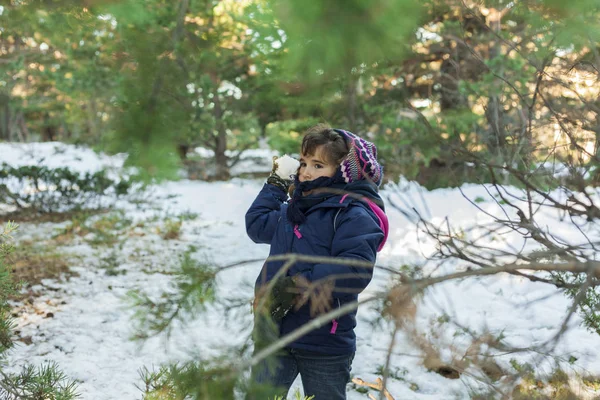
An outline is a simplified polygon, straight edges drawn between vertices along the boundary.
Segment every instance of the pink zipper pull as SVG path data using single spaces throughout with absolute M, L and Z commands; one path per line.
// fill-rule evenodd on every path
M 335 320 L 332 320 L 332 327 L 330 331 L 330 334 L 335 334 L 338 326 L 338 324 L 337 320 L 333 319 Z
M 298 229 L 298 225 L 295 225 L 294 230 L 295 235 L 296 235 L 298 239 L 302 238 L 302 235 Z

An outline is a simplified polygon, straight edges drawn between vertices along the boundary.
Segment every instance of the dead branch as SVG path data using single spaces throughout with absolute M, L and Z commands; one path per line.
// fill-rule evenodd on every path
M 360 378 L 356 377 L 352 379 L 352 382 L 360 386 L 364 386 L 369 387 L 381 392 L 383 396 L 385 396 L 385 400 L 394 400 L 394 398 L 385 387 L 383 382 L 381 378 L 378 377 L 375 382 L 376 383 L 371 383 L 363 380 Z

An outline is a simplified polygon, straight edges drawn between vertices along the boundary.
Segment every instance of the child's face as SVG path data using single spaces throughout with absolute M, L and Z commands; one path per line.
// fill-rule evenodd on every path
M 331 177 L 336 173 L 337 165 L 327 161 L 320 147 L 316 149 L 315 154 L 309 155 L 301 154 L 300 167 L 298 175 L 299 182 L 311 181 L 320 177 Z

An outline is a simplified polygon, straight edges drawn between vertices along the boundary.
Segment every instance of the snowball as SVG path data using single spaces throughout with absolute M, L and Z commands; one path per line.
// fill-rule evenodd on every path
M 287 155 L 283 155 L 283 156 L 276 159 L 275 161 L 277 165 L 276 173 L 282 178 L 286 179 L 290 179 L 291 175 L 295 174 L 300 164 L 297 160 Z

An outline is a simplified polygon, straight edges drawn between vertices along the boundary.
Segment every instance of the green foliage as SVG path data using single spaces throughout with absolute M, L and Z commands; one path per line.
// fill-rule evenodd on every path
M 118 90 L 112 136 L 107 143 L 113 146 L 113 151 L 127 151 L 130 155 L 127 162 L 142 167 L 147 177 L 176 178 L 179 160 L 175 151 L 175 144 L 191 147 L 202 145 L 215 151 L 218 178 L 226 177 L 228 167 L 224 153 L 229 147 L 246 148 L 255 143 L 261 130 L 254 113 L 246 107 L 250 94 L 239 89 L 252 75 L 248 74 L 251 43 L 245 41 L 245 27 L 240 21 L 244 5 L 225 2 L 214 2 L 208 5 L 194 2 L 185 3 L 187 8 L 181 9 L 183 4 L 162 0 L 145 1 L 127 0 L 111 7 L 118 17 L 120 40 L 118 50 L 128 55 L 122 61 L 121 81 Z
M 2 371 L 7 351 L 13 346 L 12 337 L 13 322 L 10 314 L 11 306 L 8 301 L 10 296 L 15 293 L 17 286 L 12 279 L 9 266 L 5 264 L 8 255 L 14 251 L 11 234 L 19 227 L 15 224 L 8 222 L 0 234 L 0 398 L 8 400 L 28 400 L 49 399 L 71 400 L 79 397 L 76 383 L 68 379 L 64 373 L 59 370 L 57 364 L 51 363 L 38 367 L 27 364 L 18 374 L 10 374 Z
M 193 255 L 196 250 L 193 246 L 180 255 L 178 268 L 173 274 L 172 288 L 167 292 L 162 293 L 157 300 L 143 293 L 134 291 L 129 292 L 130 305 L 136 310 L 135 320 L 136 322 L 135 339 L 146 339 L 163 332 L 170 333 L 171 322 L 175 320 L 183 320 L 186 315 L 202 309 L 210 302 L 214 300 L 216 271 L 212 267 L 194 260 Z
M 122 179 L 118 181 L 110 178 L 105 170 L 94 172 L 79 173 L 66 168 L 50 168 L 43 166 L 32 166 L 12 167 L 3 162 L 0 172 L 0 201 L 6 204 L 14 206 L 20 209 L 30 208 L 38 212 L 51 212 L 77 210 L 85 208 L 97 208 L 103 205 L 104 195 L 124 196 L 133 192 L 134 182 L 130 179 Z
M 482 117 L 473 113 L 470 109 L 454 109 L 439 114 L 435 124 L 438 130 L 439 131 L 445 134 L 445 140 L 450 142 L 459 140 L 468 145 L 469 137 L 475 136 L 479 128 L 482 124 Z
M 233 368 L 228 366 L 212 367 L 198 363 L 189 363 L 184 366 L 175 370 L 172 376 L 178 389 L 186 394 L 188 398 L 197 399 L 207 399 L 211 398 L 226 399 L 233 399 L 234 389 L 238 379 L 231 374 Z
M 600 290 L 597 285 L 591 285 L 587 290 L 584 296 L 579 302 L 578 310 L 582 317 L 586 328 L 592 332 L 596 332 L 600 336 L 600 313 L 598 313 L 598 309 L 600 309 Z M 553 278 L 559 285 L 575 285 L 564 290 L 570 298 L 574 298 L 578 295 L 580 288 L 584 285 L 587 278 L 587 274 L 575 274 L 567 272 L 553 272 Z
M 237 380 L 231 372 L 234 367 L 210 367 L 206 363 L 190 362 L 185 364 L 164 366 L 157 371 L 150 371 L 144 367 L 140 373 L 145 386 L 141 389 L 144 393 L 144 400 L 221 399 L 228 400 L 234 400 L 234 388 L 238 385 Z
M 180 96 L 185 88 L 181 81 L 181 75 L 171 64 L 168 57 L 159 57 L 174 50 L 169 31 L 162 30 L 158 22 L 162 17 L 166 23 L 170 17 L 162 14 L 168 12 L 174 21 L 176 9 L 171 5 L 162 11 L 152 15 L 154 21 L 141 20 L 141 25 L 135 25 L 139 20 L 132 15 L 133 21 L 124 16 L 123 27 L 120 32 L 123 41 L 121 51 L 128 52 L 129 56 L 124 60 L 129 66 L 124 65 L 117 94 L 115 115 L 112 121 L 112 134 L 106 142 L 111 152 L 126 151 L 130 154 L 126 161 L 127 165 L 141 166 L 147 179 L 154 176 L 174 178 L 178 164 L 178 160 L 173 144 L 175 137 L 185 129 L 185 125 L 180 122 L 186 118 L 185 109 L 179 106 L 173 106 L 173 96 Z M 163 93 L 165 87 L 169 87 L 170 95 Z M 148 9 L 158 4 L 148 3 Z
M 9 104 L 7 117 L 17 120 L 23 117 L 25 124 L 8 126 L 9 132 L 2 132 L 4 125 L 0 130 L 0 136 L 6 135 L 13 140 L 20 138 L 50 140 L 60 138 L 89 143 L 98 139 L 91 136 L 99 134 L 104 121 L 109 101 L 109 92 L 116 82 L 112 69 L 114 60 L 106 50 L 114 30 L 110 20 L 98 18 L 85 10 L 78 2 L 37 2 L 12 2 L 4 5 L 2 20 L 2 34 L 0 44 L 8 55 L 0 76 L 0 87 L 4 88 Z
M 221 399 L 226 400 L 233 400 L 239 398 L 238 393 L 243 392 L 247 399 L 254 399 L 261 400 L 265 399 L 284 400 L 282 396 L 273 396 L 274 389 L 266 385 L 257 385 L 248 381 L 236 373 L 238 366 L 230 362 L 237 357 L 231 355 L 226 359 L 220 359 L 165 365 L 153 370 L 149 370 L 145 367 L 141 369 L 140 374 L 143 385 L 137 387 L 143 392 L 143 400 Z M 303 400 L 313 400 L 315 396 L 302 396 L 298 390 L 288 399 Z
M 297 389 L 293 396 L 293 399 L 296 400 L 313 400 L 314 398 L 314 396 L 302 396 L 299 391 Z M 276 396 L 272 399 L 275 400 L 285 400 L 285 398 L 281 396 Z
M 125 243 L 126 238 L 121 238 L 120 235 L 125 231 L 131 227 L 132 221 L 125 217 L 125 212 L 121 211 L 120 212 L 112 213 L 102 217 L 92 222 L 88 229 L 88 233 L 92 234 L 91 238 L 86 235 L 85 240 L 93 246 L 114 246 L 118 244 L 118 248 L 121 249 Z
M 119 257 L 117 252 L 114 250 L 104 256 L 100 258 L 100 268 L 105 270 L 106 275 L 113 276 L 124 275 L 128 271 L 119 269 L 120 263 Z
M 249 398 L 265 399 L 272 395 L 274 389 L 267 385 L 258 385 L 243 375 L 239 369 L 239 360 L 248 350 L 244 344 L 240 349 L 231 349 L 221 358 L 178 364 L 165 365 L 154 371 L 144 368 L 140 373 L 144 385 L 140 388 L 146 400 L 213 399 L 235 399 L 234 394 L 242 390 Z M 131 303 L 136 311 L 136 339 L 144 340 L 163 332 L 170 333 L 171 325 L 175 320 L 184 321 L 188 316 L 204 309 L 208 302 L 214 301 L 216 270 L 193 259 L 195 248 L 191 247 L 180 256 L 178 269 L 173 275 L 173 283 L 168 290 L 158 295 L 157 299 L 139 292 L 129 292 Z M 276 326 L 270 317 L 265 320 L 266 324 L 257 323 L 269 332 L 263 335 L 255 342 L 255 349 L 271 343 L 277 339 Z
M 163 366 L 156 370 L 151 371 L 144 367 L 140 370 L 140 376 L 144 385 L 143 387 L 138 387 L 143 393 L 143 400 L 182 400 L 186 397 L 180 394 L 174 382 L 173 377 L 177 372 L 178 366 Z
M 75 236 L 83 237 L 81 238 L 93 247 L 104 246 L 108 246 L 112 247 L 116 245 L 120 250 L 123 246 L 126 239 L 122 238 L 122 234 L 132 227 L 132 220 L 125 217 L 125 213 L 121 210 L 98 216 L 88 210 L 83 210 L 73 214 L 70 222 L 55 233 L 54 238 L 57 242 L 63 243 L 73 240 Z
M 403 381 L 405 380 L 405 376 L 408 372 L 405 368 L 401 368 L 397 367 L 394 370 L 386 371 L 384 365 L 378 365 L 374 373 L 380 376 L 388 375 L 388 377 L 398 380 L 402 380 Z
M 19 226 L 9 221 L 0 234 L 0 357 L 9 349 L 12 347 L 11 333 L 13 327 L 12 320 L 10 315 L 11 307 L 8 301 L 9 297 L 14 294 L 18 286 L 14 283 L 11 275 L 9 266 L 5 264 L 7 256 L 14 251 L 14 247 L 11 235 Z
M 25 366 L 19 374 L 14 376 L 9 376 L 5 375 L 0 381 L 0 395 L 3 399 L 10 400 L 31 400 L 46 399 L 67 400 L 79 398 L 80 396 L 77 391 L 77 385 L 74 381 L 70 381 L 66 375 L 58 369 L 58 365 L 54 363 L 51 363 L 38 367 L 30 365 Z
M 502 149 L 491 149 L 493 154 L 526 163 L 536 138 L 529 138 L 527 118 L 534 116 L 530 129 L 546 127 L 556 118 L 577 121 L 574 126 L 587 125 L 581 118 L 591 111 L 589 104 L 575 104 L 573 96 L 560 93 L 550 82 L 562 72 L 595 64 L 594 45 L 600 40 L 599 3 L 595 0 L 566 3 L 556 0 L 530 0 L 507 4 L 494 0 L 472 3 L 404 0 L 398 1 L 337 0 L 331 1 L 271 0 L 200 2 L 175 2 L 164 0 L 87 1 L 73 0 L 62 2 L 11 2 L 4 6 L 1 25 L 0 46 L 7 56 L 0 77 L 0 119 L 12 125 L 0 124 L 0 139 L 63 139 L 129 153 L 127 164 L 142 166 L 145 178 L 176 178 L 180 160 L 175 150 L 202 146 L 215 150 L 218 178 L 227 178 L 232 161 L 225 156 L 225 150 L 241 150 L 254 146 L 262 133 L 276 149 L 289 153 L 296 141 L 285 132 L 299 131 L 302 121 L 323 120 L 359 133 L 376 132 L 387 164 L 414 178 L 419 165 L 427 166 L 432 159 L 449 162 L 457 135 L 468 133 L 467 144 L 478 144 L 471 149 L 484 157 L 496 138 L 500 140 Z M 410 101 L 426 99 L 432 105 L 420 108 L 425 119 L 398 118 Z M 498 25 L 492 28 L 492 10 L 504 10 Z M 490 97 L 497 97 L 498 103 L 488 107 Z M 485 114 L 486 110 L 498 116 L 498 122 Z M 544 97 L 533 94 L 534 90 L 542 90 Z M 494 124 L 503 128 L 494 133 Z
M 405 45 L 421 19 L 424 11 L 422 3 L 413 0 L 381 1 L 356 0 L 318 1 L 307 2 L 302 0 L 278 1 L 273 0 L 273 5 L 282 28 L 288 37 L 290 50 L 287 56 L 290 69 L 296 72 L 306 80 L 316 80 L 322 75 L 344 75 L 361 66 L 384 60 L 399 60 L 406 50 Z
M 275 122 L 271 123 L 266 126 L 266 134 L 268 143 L 271 148 L 278 151 L 282 154 L 297 154 L 299 153 L 304 131 L 320 122 L 317 118 L 306 118 L 305 119 L 295 120 L 287 120 L 279 122 Z
M 178 215 L 179 220 L 184 221 L 193 221 L 199 218 L 200 216 L 200 214 L 196 212 L 189 210 L 187 210 L 182 213 Z
M 430 161 L 440 155 L 442 139 L 431 134 L 430 128 L 417 119 L 409 117 L 405 118 L 399 117 L 395 111 L 390 110 L 385 106 L 366 107 L 372 119 L 379 119 L 380 123 L 378 130 L 373 139 L 378 149 L 378 156 L 382 161 L 387 172 L 396 173 L 400 172 L 410 179 L 415 177 L 418 172 L 420 165 L 428 165 Z
M 551 15 L 553 21 L 552 25 L 553 29 L 559 32 L 556 44 L 556 46 L 564 48 L 573 45 L 578 50 L 585 46 L 589 46 L 590 43 L 596 43 L 600 42 L 600 27 L 598 23 L 598 18 L 600 14 L 600 4 L 594 0 L 579 0 L 575 2 L 566 3 L 559 0 L 542 0 L 541 3 L 547 7 L 546 12 Z
M 155 22 L 155 16 L 151 14 L 153 10 L 149 7 L 146 7 L 143 2 L 127 1 L 121 1 L 117 2 L 108 3 L 105 9 L 119 21 L 124 21 L 132 26 L 152 26 Z M 173 7 L 170 7 L 169 11 L 172 11 Z

